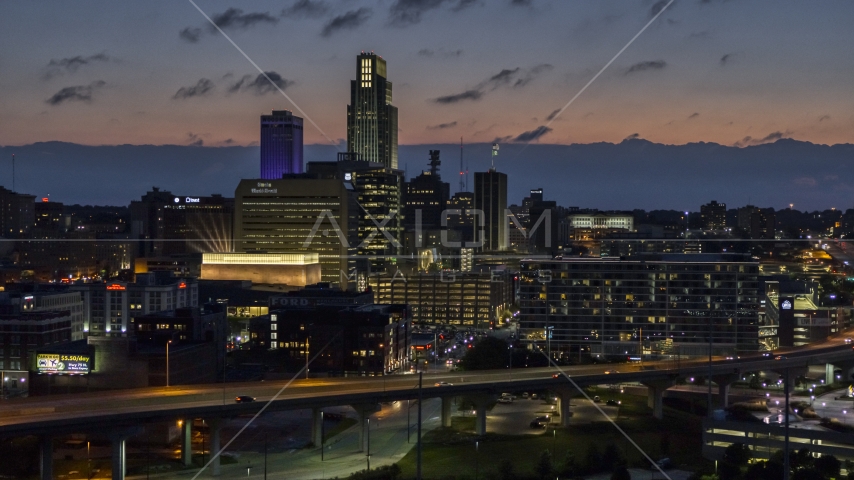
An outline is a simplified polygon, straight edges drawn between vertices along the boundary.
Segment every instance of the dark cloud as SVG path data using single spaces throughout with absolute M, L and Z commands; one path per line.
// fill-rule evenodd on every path
M 352 10 L 331 19 L 324 27 L 321 34 L 322 36 L 327 37 L 340 30 L 351 29 L 357 28 L 367 21 L 373 13 L 370 8 L 363 7 L 356 10 Z
M 389 10 L 389 23 L 396 26 L 404 26 L 419 23 L 424 12 L 435 9 L 441 6 L 447 0 L 396 0 L 391 6 Z
M 509 84 L 513 78 L 521 69 L 518 67 L 514 69 L 504 69 L 498 73 L 489 78 L 486 82 L 482 83 L 482 87 L 490 87 L 491 91 L 503 85 Z
M 496 137 L 493 139 L 491 143 L 504 143 L 513 139 L 513 135 L 507 135 L 509 136 Z
M 629 67 L 626 72 L 626 75 L 636 72 L 639 72 L 649 70 L 660 70 L 665 68 L 667 64 L 664 60 L 655 60 L 653 61 L 645 61 L 637 63 Z
M 85 103 L 91 103 L 94 93 L 105 86 L 106 82 L 100 80 L 89 83 L 89 85 L 73 86 L 63 88 L 45 101 L 50 105 L 55 106 L 70 101 L 81 101 Z
M 457 12 L 478 4 L 480 0 L 459 0 L 457 4 L 452 8 L 452 11 Z
M 559 113 L 560 113 L 561 109 L 557 109 L 553 111 L 546 117 L 546 121 L 551 121 L 556 118 Z
M 261 23 L 275 24 L 280 20 L 266 12 L 261 12 L 243 13 L 242 9 L 230 8 L 222 13 L 213 15 L 211 18 L 218 27 L 223 30 L 229 30 L 246 29 Z
M 229 86 L 227 91 L 230 93 L 245 92 L 260 95 L 276 92 L 277 88 L 283 90 L 294 84 L 294 82 L 286 79 L 276 72 L 272 71 L 267 71 L 265 75 L 259 74 L 257 76 L 245 75 L 236 82 Z
M 483 97 L 483 92 L 474 88 L 473 90 L 468 90 L 461 93 L 439 97 L 434 100 L 436 103 L 445 104 L 452 104 L 460 102 L 466 100 L 472 100 L 474 101 L 479 100 Z
M 452 121 L 454 122 L 444 123 L 427 127 L 428 130 L 438 130 L 450 128 L 457 126 L 458 121 Z
M 306 18 L 319 18 L 326 14 L 329 10 L 329 6 L 322 0 L 296 0 L 292 6 L 282 10 L 281 15 L 283 17 Z
M 202 35 L 202 30 L 199 28 L 187 27 L 179 32 L 179 38 L 180 38 L 190 43 L 197 43 Z
M 542 73 L 550 71 L 553 69 L 553 66 L 549 64 L 540 64 L 527 71 L 523 77 L 516 80 L 513 86 L 516 87 L 523 87 L 529 83 Z
M 114 59 L 103 53 L 93 55 L 68 57 L 60 59 L 51 59 L 47 66 L 47 70 L 44 76 L 46 80 L 65 73 L 74 73 L 80 67 L 100 62 L 108 62 Z
M 740 140 L 734 143 L 734 146 L 741 147 L 753 145 L 758 145 L 766 143 L 772 143 L 783 138 L 790 136 L 792 132 L 788 131 L 783 132 L 779 131 L 773 132 L 761 138 L 754 138 L 750 136 L 747 136 Z
M 699 117 L 700 115 L 699 113 L 695 112 L 687 117 L 688 120 L 694 119 Z
M 720 65 L 725 65 L 732 60 L 732 59 L 735 54 L 731 53 L 727 53 L 720 58 Z
M 443 5 L 447 3 L 455 3 L 450 11 L 458 12 L 466 9 L 479 3 L 481 0 L 395 0 L 389 9 L 389 24 L 396 26 L 405 26 L 419 23 L 422 18 L 422 14 L 430 10 L 438 9 Z
M 230 8 L 224 12 L 212 15 L 211 19 L 216 26 L 223 30 L 244 30 L 262 23 L 275 24 L 279 22 L 278 18 L 266 12 L 256 12 L 244 13 L 242 9 Z M 202 28 L 192 27 L 186 27 L 179 32 L 179 38 L 190 43 L 197 43 L 201 38 L 204 32 Z M 218 30 L 212 25 L 209 24 L 205 27 L 208 33 L 213 34 Z
M 818 122 L 821 122 L 826 120 L 830 120 L 832 118 L 828 115 L 821 115 L 823 116 L 819 117 Z
M 668 3 L 668 0 L 658 0 L 658 1 L 654 3 L 650 9 L 650 17 L 654 17 L 654 16 L 659 14 L 665 7 Z
M 200 135 L 190 132 L 188 132 L 187 137 L 189 146 L 196 146 L 200 147 L 204 145 L 203 139 L 200 138 Z
M 533 5 L 533 0 L 511 0 L 510 4 L 513 6 L 516 6 L 529 7 Z
M 523 70 L 520 66 L 513 69 L 503 69 L 498 73 L 481 82 L 473 88 L 457 94 L 440 97 L 434 100 L 437 103 L 447 104 L 454 103 L 465 100 L 478 100 L 486 93 L 497 89 L 504 86 L 523 87 L 536 77 L 544 72 L 551 70 L 553 67 L 548 64 L 541 64 L 527 70 Z
M 640 137 L 639 133 L 633 133 L 624 138 L 623 141 L 631 140 L 640 138 Z
M 515 137 L 514 142 L 530 142 L 539 139 L 553 130 L 551 128 L 543 125 L 538 127 L 533 130 L 524 132 Z
M 426 57 L 428 58 L 436 56 L 440 56 L 444 58 L 454 58 L 459 57 L 463 54 L 463 50 L 459 49 L 451 51 L 447 51 L 443 49 L 439 49 L 438 51 L 433 51 L 435 50 L 425 48 L 418 51 L 417 54 L 420 56 Z
M 173 95 L 172 99 L 186 99 L 194 97 L 203 96 L 211 92 L 214 88 L 214 83 L 210 80 L 206 78 L 201 78 L 194 86 L 182 87 Z

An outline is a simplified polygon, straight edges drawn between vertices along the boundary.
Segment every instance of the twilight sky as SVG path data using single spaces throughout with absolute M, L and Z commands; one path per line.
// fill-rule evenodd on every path
M 660 143 L 716 142 L 727 145 L 752 145 L 787 137 L 827 144 L 854 142 L 854 54 L 854 1 L 831 0 L 818 3 L 783 0 L 678 0 L 645 31 L 577 101 L 546 129 L 549 115 L 570 100 L 643 26 L 666 1 L 468 0 L 303 0 L 238 2 L 195 0 L 255 62 L 272 76 L 332 140 L 344 139 L 350 79 L 355 78 L 356 54 L 372 50 L 386 58 L 399 114 L 400 144 L 472 142 L 511 141 L 538 137 L 540 143 L 618 142 L 633 135 Z M 93 145 L 116 144 L 249 145 L 258 140 L 258 116 L 273 109 L 294 109 L 221 34 L 216 33 L 188 0 L 130 2 L 85 1 L 7 2 L 0 5 L 0 146 L 57 140 Z M 305 143 L 327 142 L 317 129 L 307 126 Z

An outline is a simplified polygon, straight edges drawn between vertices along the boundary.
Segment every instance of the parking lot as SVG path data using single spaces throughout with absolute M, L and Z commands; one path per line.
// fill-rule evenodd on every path
M 531 423 L 535 418 L 547 415 L 551 416 L 549 424 L 560 424 L 560 418 L 555 415 L 558 409 L 555 403 L 547 403 L 542 398 L 532 399 L 517 395 L 512 403 L 498 403 L 487 415 L 487 431 L 491 433 L 512 435 L 525 434 L 540 434 L 550 429 L 546 428 L 532 428 Z M 572 399 L 570 406 L 571 414 L 570 425 L 577 425 L 604 420 L 599 410 L 590 402 L 580 396 Z M 618 406 L 608 406 L 605 402 L 612 397 L 617 400 L 618 395 L 607 395 L 606 393 L 600 394 L 601 400 L 597 405 L 612 419 L 616 418 L 618 411 Z

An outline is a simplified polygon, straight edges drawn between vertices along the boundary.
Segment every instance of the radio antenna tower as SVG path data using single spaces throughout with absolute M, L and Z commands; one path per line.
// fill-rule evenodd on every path
M 464 171 L 463 156 L 463 138 L 461 135 L 460 148 L 460 181 L 459 185 L 460 189 L 460 193 L 465 191 L 465 186 L 466 180 L 464 176 L 465 175 Z

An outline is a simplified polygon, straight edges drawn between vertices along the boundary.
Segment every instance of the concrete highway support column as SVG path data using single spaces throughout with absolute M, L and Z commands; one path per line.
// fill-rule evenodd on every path
M 113 480 L 124 480 L 126 476 L 126 443 L 127 439 L 142 432 L 144 430 L 138 426 L 131 428 L 119 429 L 111 431 L 109 436 L 111 443 L 111 467 Z
M 352 405 L 352 407 L 357 412 L 358 420 L 360 426 L 359 435 L 359 444 L 360 452 L 367 452 L 368 446 L 368 434 L 369 423 L 368 421 L 372 413 L 379 411 L 378 404 L 368 404 L 366 405 Z
M 441 425 L 444 427 L 451 427 L 451 422 L 452 406 L 454 398 L 452 397 L 441 397 Z
M 646 382 L 642 383 L 648 388 L 648 407 L 652 409 L 654 417 L 659 420 L 663 419 L 663 397 L 664 393 L 672 384 L 672 382 L 666 381 L 660 381 L 656 382 Z
M 558 392 L 559 398 L 559 403 L 560 425 L 562 427 L 569 427 L 569 420 L 572 414 L 570 410 L 570 405 L 571 397 L 568 391 Z
M 192 432 L 193 418 L 186 418 L 182 420 L 181 429 L 181 459 L 184 466 L 192 466 Z
M 718 375 L 712 377 L 713 382 L 718 385 L 718 406 L 725 409 L 728 405 L 728 397 L 730 385 L 741 377 L 737 374 L 728 374 L 726 375 Z
M 312 420 L 311 427 L 312 425 L 311 437 L 313 445 L 318 448 L 322 446 L 323 421 L 323 417 L 321 409 L 317 408 L 312 408 Z
M 53 480 L 53 436 L 44 435 L 39 437 L 40 449 L 40 474 L 42 480 Z
M 493 398 L 486 396 L 476 396 L 472 398 L 475 408 L 475 435 L 482 436 L 486 434 L 486 415 L 487 407 Z
M 212 461 L 209 468 L 213 476 L 217 476 L 221 475 L 221 459 L 219 454 L 221 447 L 221 433 L 222 419 L 215 417 L 207 419 L 210 435 L 210 449 Z
M 835 368 L 833 364 L 827 364 L 825 365 L 826 369 L 825 370 L 825 382 L 828 386 L 829 385 L 833 384 L 836 380 L 834 373 Z

